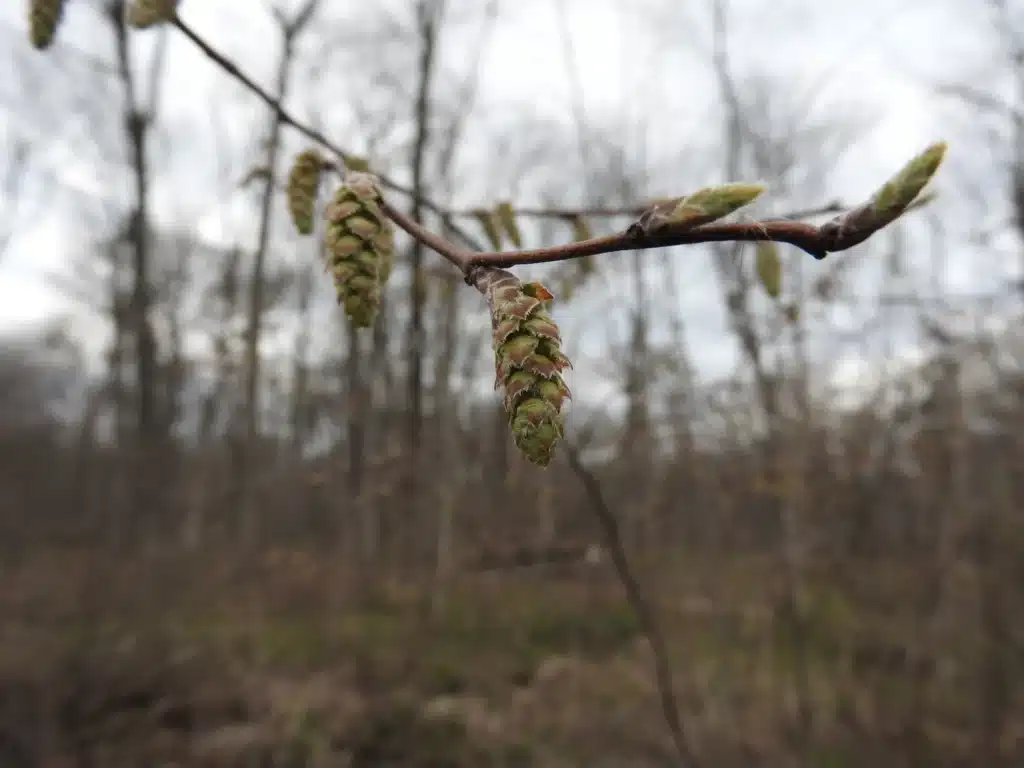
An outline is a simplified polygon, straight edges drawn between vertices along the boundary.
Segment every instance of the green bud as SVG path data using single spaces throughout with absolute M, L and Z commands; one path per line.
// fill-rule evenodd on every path
M 946 142 L 937 142 L 915 157 L 887 182 L 866 202 L 836 217 L 822 225 L 819 230 L 820 237 L 827 243 L 827 251 L 845 250 L 861 243 L 877 231 L 893 222 L 907 211 L 927 202 L 930 196 L 920 194 L 940 166 L 947 148 Z
M 699 190 L 679 201 L 668 215 L 668 220 L 674 223 L 686 223 L 693 228 L 722 218 L 747 205 L 759 196 L 764 190 L 763 185 L 744 183 L 730 183 Z
M 905 211 L 915 200 L 936 172 L 944 157 L 947 147 L 946 142 L 936 142 L 911 160 L 901 170 L 876 192 L 872 199 L 872 207 L 879 215 L 891 220 Z

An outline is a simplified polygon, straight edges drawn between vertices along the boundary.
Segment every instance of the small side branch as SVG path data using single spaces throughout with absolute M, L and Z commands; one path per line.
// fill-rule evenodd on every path
M 698 761 L 683 726 L 678 703 L 674 690 L 673 676 L 666 642 L 654 610 L 648 602 L 630 565 L 617 520 L 605 499 L 598 480 L 583 464 L 575 446 L 568 444 L 565 449 L 570 467 L 583 486 L 593 511 L 601 527 L 609 555 L 630 604 L 651 647 L 654 660 L 655 674 L 663 715 L 672 737 L 682 768 L 698 768 Z

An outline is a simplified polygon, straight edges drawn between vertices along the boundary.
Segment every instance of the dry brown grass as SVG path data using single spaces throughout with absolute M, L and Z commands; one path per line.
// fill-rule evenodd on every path
M 398 766 L 664 766 L 674 755 L 659 715 L 646 644 L 612 580 L 583 567 L 558 582 L 510 576 L 472 577 L 453 584 L 443 608 L 426 622 L 416 585 L 393 582 L 365 596 L 339 587 L 344 567 L 308 551 L 270 552 L 245 565 L 225 555 L 134 562 L 51 550 L 4 574 L 2 596 L 5 621 L 0 634 L 0 733 L 7 750 L 69 766 L 393 765 Z M 912 765 L 907 730 L 913 710 L 914 624 L 887 610 L 896 602 L 915 599 L 911 566 L 892 563 L 849 583 L 818 581 L 809 604 L 811 685 L 816 731 L 798 747 L 791 733 L 793 646 L 775 610 L 778 597 L 766 558 L 703 558 L 659 566 L 645 565 L 665 622 L 687 722 L 708 765 Z M 953 622 L 943 631 L 944 647 L 926 661 L 938 665 L 927 693 L 925 732 L 932 765 L 973 765 L 974 699 L 966 695 L 979 650 L 970 633 Z M 1018 706 L 1003 749 L 1008 760 L 1024 755 L 1012 735 L 1021 733 L 1024 711 Z M 35 765 L 12 757 L 3 765 Z

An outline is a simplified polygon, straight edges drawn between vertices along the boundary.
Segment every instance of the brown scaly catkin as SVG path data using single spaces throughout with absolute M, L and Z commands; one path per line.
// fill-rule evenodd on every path
M 134 28 L 143 29 L 174 20 L 180 0 L 136 0 L 127 10 L 127 23 Z
M 571 395 L 560 373 L 571 365 L 560 349 L 560 331 L 546 310 L 552 295 L 541 283 L 521 283 L 510 271 L 491 269 L 483 280 L 492 318 L 492 344 L 495 352 L 496 386 L 503 389 L 503 400 L 516 445 L 528 460 L 540 466 L 548 466 L 553 456 L 554 448 L 563 435 L 562 405 Z
M 325 209 L 326 228 L 324 237 L 327 248 L 327 265 L 334 282 L 338 301 L 357 327 L 371 327 L 379 309 L 382 286 L 390 275 L 394 248 L 394 226 L 380 208 L 381 197 L 375 176 L 367 173 L 349 173 Z
M 288 177 L 286 192 L 289 211 L 296 229 L 300 234 L 309 235 L 313 230 L 313 220 L 316 197 L 322 171 L 325 167 L 325 160 L 316 149 L 309 149 L 300 153 L 295 159 Z
M 31 0 L 29 7 L 29 35 L 31 43 L 35 48 L 42 50 L 50 46 L 52 42 L 63 15 L 64 5 L 64 0 Z

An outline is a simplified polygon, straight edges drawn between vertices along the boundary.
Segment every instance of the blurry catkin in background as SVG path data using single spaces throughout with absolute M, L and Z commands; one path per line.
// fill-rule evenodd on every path
M 322 171 L 326 165 L 324 159 L 316 149 L 309 149 L 302 152 L 296 157 L 288 178 L 286 194 L 289 211 L 296 229 L 300 234 L 309 235 L 313 230 L 313 220 L 316 197 Z
M 64 0 L 31 0 L 29 7 L 29 31 L 31 44 L 38 49 L 45 49 L 51 45 L 63 14 Z
M 172 21 L 175 17 L 179 0 L 137 0 L 128 8 L 127 21 L 130 26 L 142 29 L 162 23 Z

